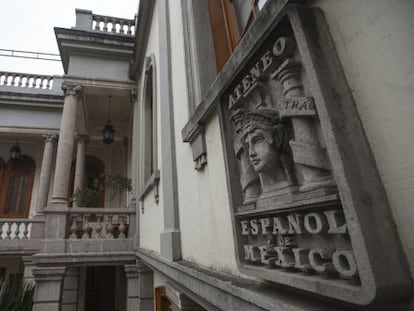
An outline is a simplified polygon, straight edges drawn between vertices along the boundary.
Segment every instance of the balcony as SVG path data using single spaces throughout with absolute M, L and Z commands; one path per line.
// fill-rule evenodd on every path
M 43 235 L 44 221 L 43 219 L 0 218 L 0 255 L 26 255 L 35 253 L 40 250 L 41 240 Z

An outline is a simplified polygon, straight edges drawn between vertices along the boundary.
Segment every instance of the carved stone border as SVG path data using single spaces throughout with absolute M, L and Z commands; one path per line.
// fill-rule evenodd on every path
M 289 273 L 282 269 L 266 270 L 257 266 L 244 264 L 240 257 L 242 247 L 235 215 L 241 197 L 240 182 L 233 172 L 238 170 L 232 141 L 228 134 L 230 129 L 223 110 L 227 102 L 223 95 L 221 99 L 220 120 L 223 133 L 222 137 L 226 156 L 226 166 L 233 219 L 233 229 L 237 251 L 237 261 L 242 272 L 274 282 L 327 297 L 345 301 L 354 304 L 367 305 L 375 302 L 399 300 L 411 295 L 411 283 L 409 271 L 395 227 L 385 190 L 382 183 L 370 148 L 332 41 L 321 11 L 297 5 L 290 5 L 280 13 L 276 4 L 270 3 L 265 8 L 256 24 L 271 25 L 266 31 L 269 36 L 283 18 L 288 19 L 294 34 L 315 102 L 332 171 L 337 185 L 357 267 L 359 272 L 360 286 L 353 286 L 328 279 L 316 278 L 300 273 Z M 239 65 L 245 68 L 244 64 L 252 63 L 250 58 Z M 214 91 L 223 94 L 225 89 Z M 234 84 L 236 79 L 233 77 L 230 83 Z M 241 72 L 241 68 L 232 71 Z M 256 51 L 261 47 L 258 43 Z

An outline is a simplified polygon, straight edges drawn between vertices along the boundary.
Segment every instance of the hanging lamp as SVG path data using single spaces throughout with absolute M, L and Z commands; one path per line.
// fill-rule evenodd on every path
M 110 144 L 114 142 L 114 140 L 115 130 L 110 120 L 111 99 L 111 96 L 107 96 L 109 97 L 108 118 L 108 120 L 107 120 L 105 125 L 102 131 L 103 135 L 103 140 L 102 138 L 103 143 L 108 144 Z
M 15 160 L 19 159 L 21 154 L 21 150 L 19 145 L 16 141 L 15 144 L 11 147 L 10 152 L 10 159 Z

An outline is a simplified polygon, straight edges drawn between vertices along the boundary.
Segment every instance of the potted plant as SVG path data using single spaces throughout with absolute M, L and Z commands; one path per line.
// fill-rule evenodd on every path
M 74 193 L 71 198 L 71 201 L 76 203 L 78 207 L 87 207 L 94 206 L 100 194 L 101 190 L 92 189 L 90 188 L 80 189 L 78 188 Z
M 115 203 L 117 206 L 121 206 L 122 196 L 125 192 L 132 192 L 132 180 L 129 178 L 120 174 L 113 174 L 106 171 L 102 176 L 104 180 L 105 189 L 109 189 L 111 205 Z

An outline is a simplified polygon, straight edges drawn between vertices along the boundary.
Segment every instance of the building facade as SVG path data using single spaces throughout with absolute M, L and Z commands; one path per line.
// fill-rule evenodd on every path
M 412 310 L 414 252 L 411 230 L 414 214 L 411 209 L 414 172 L 412 126 L 413 109 L 409 103 L 413 93 L 413 1 L 297 1 L 283 0 L 251 1 L 141 0 L 135 19 L 115 18 L 77 9 L 75 28 L 54 28 L 65 73 L 62 77 L 0 72 L 0 229 L 0 271 L 4 276 L 19 277 L 35 285 L 34 310 L 397 310 Z

